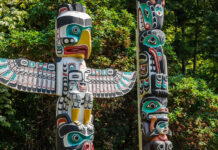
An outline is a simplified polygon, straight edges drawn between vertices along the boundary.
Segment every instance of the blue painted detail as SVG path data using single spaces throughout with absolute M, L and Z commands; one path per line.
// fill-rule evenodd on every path
M 67 136 L 67 141 L 70 146 L 75 146 L 79 145 L 85 141 L 85 140 L 92 141 L 93 137 L 93 135 L 87 136 L 84 135 L 78 132 L 71 132 L 73 133 L 69 133 Z
M 122 79 L 128 82 L 132 81 L 131 80 L 123 76 Z
M 102 70 L 102 75 L 107 75 L 107 70 Z
M 156 80 L 156 87 L 161 88 L 161 84 L 158 84 L 158 80 Z
M 96 69 L 95 72 L 98 76 L 99 75 L 100 69 Z
M 38 64 L 39 66 L 43 66 L 43 63 L 39 62 Z
M 124 87 L 128 87 L 123 83 L 125 82 L 121 81 L 120 82 L 123 86 Z
M 95 71 L 92 71 L 92 75 L 95 76 L 96 75 Z
M 29 67 L 34 67 L 32 68 L 36 67 L 36 63 L 32 61 L 29 62 Z
M 144 87 L 143 86 L 143 83 L 142 85 L 140 81 L 140 88 Z
M 78 91 L 79 89 L 78 85 L 76 81 L 72 81 L 69 83 L 69 87 L 73 86 L 73 89 L 75 87 Z
M 14 80 L 16 77 L 17 76 L 15 72 L 12 76 L 12 79 L 11 77 L 10 81 L 14 81 Z
M 1 58 L 0 58 L 0 59 L 1 62 L 5 62 L 9 59 Z
M 143 82 L 145 86 L 148 86 L 149 85 L 147 81 L 146 83 L 145 79 Z
M 77 69 L 75 68 L 74 64 L 71 64 L 69 67 L 69 69 L 70 71 L 75 70 Z
M 123 72 L 124 75 L 132 75 L 132 72 Z
M 67 37 L 72 38 L 73 40 L 72 44 L 73 42 L 73 44 L 77 44 L 79 41 L 81 37 L 82 31 L 87 29 L 91 29 L 91 27 L 83 27 L 79 25 L 75 24 L 72 24 L 68 25 L 66 29 L 66 33 Z
M 116 84 L 118 90 L 122 90 L 121 89 L 119 85 L 120 84 Z
M 42 69 L 45 70 L 47 70 L 47 65 L 45 66 L 44 64 Z
M 6 64 L 7 65 L 0 66 L 0 70 L 6 68 L 7 68 L 8 65 Z
M 13 71 L 9 70 L 7 72 L 2 75 L 5 77 Z
M 162 53 L 161 52 L 157 52 L 158 56 L 162 56 Z
M 142 111 L 146 113 L 146 114 L 156 112 L 159 108 L 163 107 L 164 109 L 164 106 L 159 102 L 155 100 L 151 100 L 147 101 L 143 104 L 142 109 Z M 151 107 L 152 104 L 153 107 Z
M 166 90 L 167 87 L 166 82 L 162 82 L 164 83 L 163 86 Z

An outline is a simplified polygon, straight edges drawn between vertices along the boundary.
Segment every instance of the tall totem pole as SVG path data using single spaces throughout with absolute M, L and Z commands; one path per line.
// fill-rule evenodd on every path
M 0 58 L 0 83 L 17 90 L 28 92 L 47 94 L 52 94 L 60 96 L 57 102 L 56 114 L 57 132 L 57 150 L 94 150 L 93 142 L 94 136 L 94 132 L 93 119 L 91 114 L 93 105 L 93 98 L 111 98 L 121 96 L 129 92 L 133 87 L 136 77 L 136 72 L 123 72 L 112 69 L 97 69 L 87 68 L 84 59 L 88 59 L 91 54 L 91 28 L 92 22 L 91 17 L 87 14 L 84 6 L 80 4 L 63 4 L 58 9 L 58 13 L 56 23 L 56 28 L 55 43 L 56 55 L 61 58 L 59 62 L 53 63 L 34 62 L 23 58 L 19 59 L 6 59 Z
M 138 24 L 137 35 L 137 60 L 138 80 L 137 78 L 138 86 L 138 112 L 139 150 L 172 150 L 172 143 L 167 139 L 171 136 L 171 132 L 168 127 L 169 118 L 168 117 L 167 99 L 168 93 L 168 80 L 167 65 L 166 56 L 164 55 L 163 46 L 165 42 L 165 34 L 160 29 L 162 28 L 164 17 L 164 10 L 165 0 L 137 0 L 137 20 Z

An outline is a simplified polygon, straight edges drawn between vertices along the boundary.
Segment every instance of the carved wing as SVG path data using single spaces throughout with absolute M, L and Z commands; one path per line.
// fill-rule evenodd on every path
M 8 59 L 0 58 L 0 83 L 1 83 L 11 88 L 22 91 L 29 92 L 39 93 L 52 94 L 56 94 L 56 83 L 55 85 L 56 79 L 56 64 L 52 63 L 42 63 L 38 62 L 30 61 L 26 59 Z
M 101 69 L 94 69 L 88 68 L 85 73 L 85 82 L 88 83 L 88 91 L 94 94 L 92 95 L 97 98 L 105 98 L 116 97 L 121 96 L 127 93 L 131 90 L 134 85 L 136 78 L 136 72 L 123 72 L 111 69 L 99 70 Z

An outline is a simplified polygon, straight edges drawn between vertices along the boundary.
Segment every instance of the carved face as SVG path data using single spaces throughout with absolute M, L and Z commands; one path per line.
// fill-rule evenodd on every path
M 63 139 L 64 143 L 65 148 L 66 147 L 71 147 L 69 148 L 74 149 L 77 148 L 75 149 L 88 150 L 94 150 L 94 147 L 92 143 L 94 137 L 93 135 L 89 135 L 89 136 L 83 134 L 79 132 L 72 132 L 67 134 L 66 134 Z
M 74 125 L 68 115 L 69 114 L 61 114 L 57 116 L 57 135 L 58 149 L 65 150 L 75 150 L 73 149 L 80 150 L 94 150 L 93 139 L 94 141 L 94 131 L 84 127 L 81 129 L 79 129 L 77 125 Z
M 155 48 L 162 47 L 165 43 L 165 36 L 164 32 L 163 32 L 160 30 L 155 29 L 155 30 L 144 31 L 140 34 L 140 38 L 139 42 L 140 48 L 141 49 L 148 51 L 149 48 Z
M 58 57 L 73 57 L 85 59 L 89 58 L 91 54 L 91 17 L 87 14 L 84 11 L 82 7 L 74 10 L 70 4 L 65 4 L 59 8 L 58 16 L 56 22 L 56 41 L 55 39 L 56 45 L 56 53 Z
M 140 53 L 144 53 L 147 52 L 151 55 L 153 56 L 154 62 L 156 66 L 156 72 L 159 73 L 163 72 L 163 67 L 162 69 L 160 65 L 164 65 L 159 62 L 164 63 L 160 61 L 164 60 L 163 59 L 163 50 L 162 46 L 164 45 L 165 41 L 165 34 L 160 30 L 156 29 L 154 30 L 150 30 L 141 32 L 140 34 L 139 43 L 140 49 Z
M 161 121 L 157 123 L 156 128 L 158 130 L 159 134 L 168 134 L 169 130 L 168 126 L 168 122 L 166 121 Z
M 155 29 L 161 29 L 163 24 L 164 10 L 163 6 L 165 5 L 165 1 L 164 3 L 160 0 L 139 0 L 138 3 L 138 23 L 139 31 L 148 30 L 152 28 Z
M 142 120 L 150 120 L 152 116 L 157 116 L 155 117 L 159 120 L 168 120 L 168 115 L 167 117 L 168 111 L 167 107 L 166 109 L 167 103 L 167 99 L 165 98 L 159 99 L 161 98 L 152 97 L 148 97 L 150 98 L 144 98 L 142 101 L 141 106 L 141 110 Z

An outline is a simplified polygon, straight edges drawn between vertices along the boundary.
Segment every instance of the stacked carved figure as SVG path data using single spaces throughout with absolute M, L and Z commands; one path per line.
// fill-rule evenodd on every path
M 169 118 L 168 117 L 167 99 L 168 93 L 168 80 L 167 65 L 166 56 L 164 55 L 163 46 L 165 42 L 165 34 L 160 29 L 162 28 L 164 17 L 164 10 L 165 0 L 137 0 L 137 19 L 138 24 L 137 35 L 137 51 L 138 85 L 138 100 L 139 140 L 139 150 L 172 150 L 172 143 L 167 139 L 171 136 L 171 132 L 168 127 Z
M 136 76 L 136 72 L 123 72 L 112 69 L 97 69 L 87 68 L 85 61 L 91 54 L 91 28 L 92 22 L 91 17 L 87 14 L 84 6 L 80 4 L 63 4 L 58 9 L 58 13 L 56 23 L 56 33 L 55 44 L 56 54 L 60 59 L 60 61 L 53 63 L 45 63 L 30 61 L 26 59 L 0 59 L 0 83 L 17 90 L 37 93 L 58 95 L 59 97 L 56 108 L 57 126 L 57 150 L 94 150 L 93 142 L 94 136 L 93 118 L 91 114 L 93 105 L 93 98 L 111 98 L 121 96 L 129 92 L 132 88 L 135 82 Z

